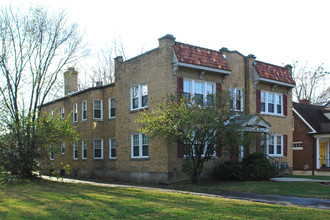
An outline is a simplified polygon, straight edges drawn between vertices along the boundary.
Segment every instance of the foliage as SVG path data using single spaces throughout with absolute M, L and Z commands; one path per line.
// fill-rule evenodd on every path
M 219 164 L 214 167 L 213 171 L 213 175 L 215 178 L 216 179 L 222 180 L 237 181 L 243 181 L 247 179 L 245 171 L 241 163 L 240 163 L 236 161 L 226 161 L 223 163 Z
M 293 95 L 299 100 L 297 101 L 304 99 L 309 100 L 313 103 L 318 102 L 322 102 L 329 101 L 324 98 L 329 96 L 327 90 L 319 91 L 323 86 L 326 77 L 330 75 L 330 72 L 325 70 L 322 64 L 314 68 L 309 68 L 307 62 L 304 63 L 296 61 L 293 64 L 292 76 L 296 84 L 295 88 L 293 90 Z
M 5 169 L 22 176 L 31 176 L 33 171 L 38 168 L 36 160 L 41 155 L 41 151 L 49 151 L 49 143 L 56 140 L 56 137 L 63 136 L 71 137 L 73 132 L 65 133 L 70 130 L 68 123 L 62 123 L 56 120 L 50 120 L 40 114 L 39 106 L 43 105 L 48 98 L 64 66 L 72 64 L 87 54 L 88 52 L 82 42 L 82 37 L 79 32 L 76 24 L 69 24 L 65 13 L 53 14 L 39 7 L 29 9 L 29 11 L 14 11 L 10 8 L 5 8 L 0 11 L 0 119 L 1 156 L 2 155 L 1 159 Z
M 54 117 L 42 115 L 39 116 L 38 120 L 32 121 L 26 116 L 20 116 L 20 122 L 19 126 L 21 130 L 19 135 L 14 131 L 16 130 L 9 128 L 16 125 L 13 123 L 8 125 L 9 127 L 7 132 L 0 136 L 0 167 L 4 168 L 5 172 L 23 177 L 31 177 L 33 172 L 39 170 L 38 162 L 37 159 L 49 158 L 49 148 L 51 143 L 53 146 L 60 146 L 60 141 L 75 141 L 78 136 L 74 129 L 72 127 L 69 118 L 65 120 L 60 119 L 60 117 Z M 35 132 L 31 133 L 27 132 L 29 128 L 33 128 Z M 29 141 L 33 142 L 29 146 Z M 56 152 L 56 148 L 53 148 Z
M 276 172 L 275 168 L 273 167 L 263 153 L 259 152 L 254 152 L 256 153 L 249 154 L 244 157 L 242 161 L 242 166 L 243 164 L 244 169 L 248 175 L 248 180 L 269 180 L 270 178 L 275 176 Z
M 213 175 L 215 179 L 226 180 L 238 181 L 257 180 L 268 180 L 275 175 L 276 172 L 274 167 L 270 164 L 268 160 L 263 153 L 259 152 L 248 154 L 243 158 L 242 162 L 226 161 L 224 163 L 216 165 L 213 171 Z
M 234 123 L 230 123 L 230 119 L 233 115 L 228 106 L 228 96 L 224 92 L 220 95 L 215 96 L 209 94 L 206 101 L 191 97 L 185 97 L 180 95 L 167 95 L 159 100 L 154 101 L 155 107 L 150 111 L 145 111 L 141 112 L 135 121 L 141 125 L 139 131 L 143 133 L 148 133 L 155 137 L 164 137 L 171 141 L 178 141 L 179 145 L 183 146 L 184 161 L 183 170 L 190 178 L 192 182 L 196 182 L 202 171 L 204 163 L 216 155 L 217 150 L 226 147 L 229 149 L 242 144 L 247 145 L 245 138 L 241 136 L 240 126 Z M 239 150 L 237 146 L 235 151 Z

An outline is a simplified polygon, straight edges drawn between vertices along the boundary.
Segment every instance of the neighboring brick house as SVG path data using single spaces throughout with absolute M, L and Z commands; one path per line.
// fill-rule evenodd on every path
M 311 105 L 308 101 L 304 100 L 303 102 L 297 103 L 293 103 L 294 126 L 293 137 L 293 169 L 295 174 L 314 175 L 330 175 L 330 107 Z
M 164 138 L 156 138 L 150 139 L 145 135 L 137 132 L 138 126 L 134 121 L 138 112 L 144 109 L 149 110 L 153 108 L 152 100 L 162 96 L 166 93 L 182 92 L 201 97 L 206 101 L 207 93 L 215 93 L 224 90 L 229 91 L 234 95 L 230 102 L 232 110 L 240 114 L 251 114 L 260 113 L 263 119 L 263 126 L 270 131 L 270 136 L 266 143 L 265 153 L 281 164 L 285 163 L 292 168 L 292 111 L 288 111 L 292 106 L 292 94 L 291 90 L 294 86 L 290 66 L 282 67 L 257 61 L 253 55 L 245 56 L 236 51 L 230 51 L 224 47 L 219 51 L 212 50 L 177 42 L 172 35 L 167 35 L 159 39 L 159 47 L 124 62 L 122 57 L 115 58 L 115 83 L 91 88 L 81 91 L 72 93 L 62 98 L 45 104 L 41 107 L 41 111 L 48 112 L 63 113 L 64 118 L 72 111 L 73 125 L 81 135 L 79 143 L 65 143 L 65 150 L 61 153 L 51 154 L 51 165 L 56 169 L 62 169 L 60 163 L 70 164 L 74 171 L 73 175 L 84 176 L 112 177 L 124 180 L 157 182 L 168 183 L 186 178 L 182 171 L 182 155 L 176 142 L 170 142 Z M 76 72 L 69 68 L 65 84 L 71 84 L 76 87 L 70 90 L 77 90 L 76 85 L 69 80 L 76 80 Z M 214 163 L 208 163 L 205 169 L 206 172 Z M 51 167 L 44 165 L 45 171 Z M 255 147 L 252 151 L 261 150 Z

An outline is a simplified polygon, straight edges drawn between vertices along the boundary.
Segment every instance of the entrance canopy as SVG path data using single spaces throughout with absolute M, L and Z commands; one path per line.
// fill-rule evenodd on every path
M 269 133 L 271 125 L 266 121 L 259 115 L 255 114 L 251 115 L 240 115 L 236 114 L 238 115 L 233 116 L 228 120 L 224 123 L 226 124 L 235 126 L 239 127 L 238 131 L 244 131 L 260 133 Z

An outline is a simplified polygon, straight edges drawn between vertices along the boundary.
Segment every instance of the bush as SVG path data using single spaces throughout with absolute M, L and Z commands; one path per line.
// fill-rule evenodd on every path
M 213 171 L 213 177 L 214 175 L 215 179 L 224 180 L 239 181 L 243 181 L 245 176 L 244 171 L 242 168 L 241 163 L 234 161 L 226 161 L 222 164 L 220 164 L 215 167 Z
M 215 179 L 224 180 L 238 181 L 255 180 L 267 180 L 275 175 L 275 168 L 271 165 L 266 157 L 262 153 L 258 152 L 256 153 L 249 154 L 244 157 L 242 162 L 226 161 L 222 164 L 216 165 L 213 171 L 213 175 Z
M 276 172 L 274 167 L 270 164 L 268 159 L 264 156 L 264 154 L 260 152 L 256 152 L 256 153 L 249 154 L 244 157 L 242 163 L 249 176 L 249 180 L 268 180 L 275 175 Z

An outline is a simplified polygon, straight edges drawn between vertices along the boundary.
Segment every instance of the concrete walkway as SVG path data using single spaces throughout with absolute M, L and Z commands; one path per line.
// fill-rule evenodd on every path
M 200 196 L 218 198 L 225 198 L 243 200 L 248 201 L 265 203 L 292 206 L 296 206 L 313 208 L 330 210 L 330 199 L 309 198 L 303 197 L 284 196 L 276 195 L 268 195 L 252 193 L 243 192 L 223 191 L 219 191 L 215 194 L 200 193 L 184 191 L 168 189 L 149 187 L 130 185 L 117 184 L 103 183 L 65 178 L 60 178 L 45 176 L 41 177 L 48 180 L 70 183 L 77 183 L 108 187 L 133 188 L 147 190 L 164 192 L 179 193 Z M 306 179 L 302 180 L 299 178 L 272 178 L 271 181 L 310 181 L 310 179 Z

